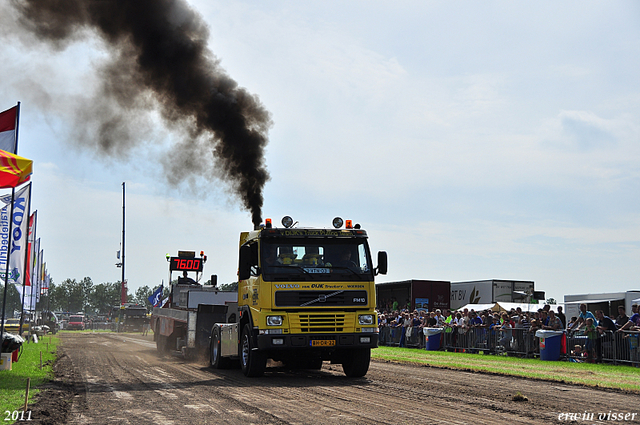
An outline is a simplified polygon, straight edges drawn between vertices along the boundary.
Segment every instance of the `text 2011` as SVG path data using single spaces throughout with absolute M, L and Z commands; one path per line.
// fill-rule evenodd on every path
M 8 410 L 4 412 L 6 416 L 5 417 L 4 421 L 9 421 L 13 422 L 20 421 L 30 421 L 32 420 L 31 415 L 32 412 L 30 410 L 26 412 L 24 411 L 17 411 L 19 410 L 9 411 Z

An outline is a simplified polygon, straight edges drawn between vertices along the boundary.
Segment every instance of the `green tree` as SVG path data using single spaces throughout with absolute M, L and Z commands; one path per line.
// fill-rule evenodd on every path
M 49 290 L 49 295 L 48 293 L 50 310 L 53 311 L 66 311 L 66 300 L 68 296 L 67 292 L 67 288 L 61 284 L 51 284 Z
M 135 293 L 134 301 L 136 304 L 145 306 L 148 309 L 152 308 L 152 306 L 148 299 L 148 297 L 152 295 L 153 291 L 147 284 L 137 289 Z
M 106 314 L 110 313 L 113 307 L 120 304 L 120 289 L 121 287 L 119 282 L 106 282 L 94 286 L 93 289 L 89 295 L 89 304 L 96 313 L 101 314 Z
M 51 303 L 51 291 L 56 286 L 52 278 L 49 284 L 49 289 L 44 291 L 40 296 L 40 300 L 36 303 L 36 311 L 46 311 L 44 310 L 52 311 L 57 309 Z
M 219 287 L 221 291 L 237 291 L 238 287 L 238 282 L 231 282 L 233 283 L 221 284 L 217 287 Z
M 7 305 L 5 311 L 5 318 L 10 318 L 14 317 L 14 313 L 18 314 L 22 310 L 21 305 L 22 300 L 14 284 L 10 283 L 7 289 Z M 0 315 L 2 312 L 2 304 L 4 296 L 4 285 L 0 284 Z
M 64 299 L 59 299 L 62 309 L 62 310 L 72 312 L 87 312 L 90 306 L 89 303 L 89 298 L 93 288 L 93 283 L 90 277 L 84 277 L 81 281 L 77 281 L 74 279 L 67 279 L 62 282 L 60 286 L 59 294 L 55 295 L 65 295 Z

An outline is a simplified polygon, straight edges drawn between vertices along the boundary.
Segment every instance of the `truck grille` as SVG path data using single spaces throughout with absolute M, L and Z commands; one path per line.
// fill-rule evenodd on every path
M 344 314 L 346 313 L 330 314 L 289 314 L 289 317 L 292 333 L 308 333 L 331 332 L 343 332 L 345 328 L 349 329 L 353 328 L 354 323 L 353 321 L 354 314 Z
M 334 307 L 339 306 L 362 307 L 368 305 L 368 295 L 367 291 L 361 290 L 325 291 L 293 291 L 288 290 L 284 291 L 275 291 L 275 305 L 278 307 Z

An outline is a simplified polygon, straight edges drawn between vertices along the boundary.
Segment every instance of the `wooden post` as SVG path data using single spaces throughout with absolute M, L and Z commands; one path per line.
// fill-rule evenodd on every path
M 30 384 L 30 378 L 27 378 L 27 383 L 25 399 L 24 408 L 24 412 L 28 411 L 27 410 L 29 394 Z

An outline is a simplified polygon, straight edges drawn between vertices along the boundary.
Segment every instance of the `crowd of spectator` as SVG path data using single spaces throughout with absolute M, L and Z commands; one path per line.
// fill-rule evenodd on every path
M 468 333 L 474 334 L 476 338 L 493 341 L 496 346 L 489 348 L 498 350 L 505 349 L 515 340 L 514 333 L 527 332 L 531 334 L 538 330 L 566 331 L 567 337 L 581 336 L 584 344 L 568 347 L 569 353 L 578 358 L 584 357 L 590 361 L 600 361 L 602 357 L 602 336 L 624 331 L 640 331 L 640 316 L 636 303 L 632 307 L 632 317 L 627 317 L 624 306 L 618 306 L 618 316 L 614 319 L 606 316 L 602 310 L 597 310 L 594 314 L 588 310 L 586 304 L 581 304 L 579 316 L 571 317 L 568 323 L 561 305 L 554 311 L 549 304 L 535 311 L 527 312 L 518 307 L 509 311 L 497 312 L 489 310 L 476 311 L 466 308 L 456 311 L 436 309 L 430 312 L 425 309 L 395 309 L 398 303 L 394 301 L 378 312 L 379 327 L 401 328 L 400 346 L 405 348 L 407 339 L 414 332 L 422 333 L 424 328 L 442 327 L 445 333 L 450 333 L 454 347 L 457 338 Z

